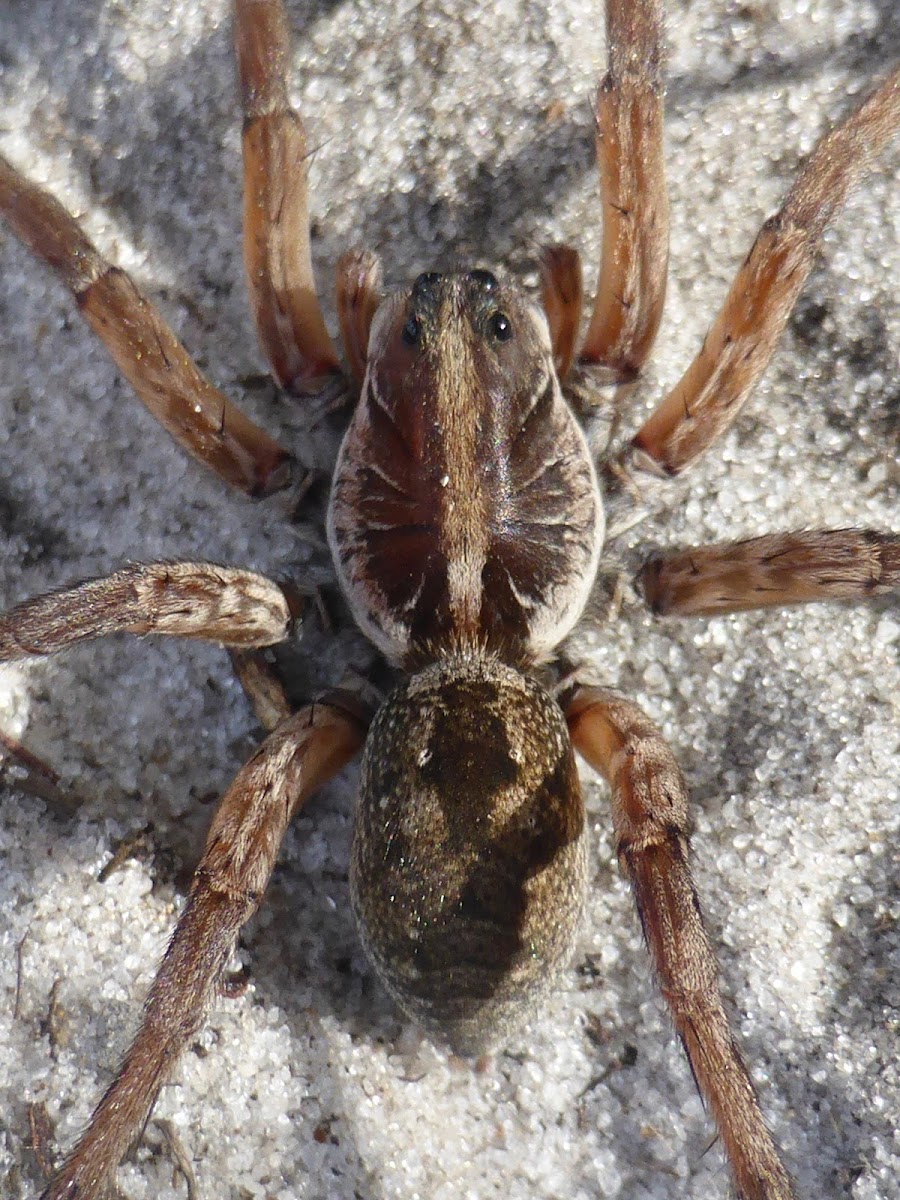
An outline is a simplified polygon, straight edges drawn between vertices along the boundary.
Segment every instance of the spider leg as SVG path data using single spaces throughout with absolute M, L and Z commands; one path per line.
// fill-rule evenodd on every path
M 656 336 L 664 305 L 668 254 L 668 207 L 663 150 L 663 18 L 661 0 L 609 0 L 606 6 L 608 69 L 598 88 L 595 105 L 596 145 L 603 216 L 603 234 L 600 273 L 592 317 L 578 360 L 583 363 L 608 366 L 622 382 L 634 379 L 649 353 Z
M 239 773 L 218 807 L 187 901 L 146 1002 L 141 1026 L 114 1080 L 97 1106 L 87 1130 L 43 1194 L 43 1200 L 97 1200 L 105 1194 L 111 1175 L 145 1124 L 161 1087 L 181 1053 L 202 1026 L 238 933 L 260 904 L 288 824 L 305 800 L 356 755 L 364 740 L 364 728 L 357 718 L 330 704 L 314 704 L 293 715 L 270 734 Z
M 381 262 L 373 252 L 353 248 L 339 259 L 337 274 L 337 305 L 342 337 L 354 378 L 362 385 L 367 366 L 369 333 L 376 310 L 381 301 Z
M 0 662 L 54 654 L 80 641 L 121 632 L 143 635 L 153 633 L 215 641 L 230 647 L 251 648 L 284 642 L 299 611 L 299 597 L 254 572 L 202 563 L 174 563 L 133 564 L 108 576 L 96 578 L 66 589 L 24 601 L 0 617 Z
M 767 365 L 813 263 L 823 233 L 877 153 L 900 126 L 900 72 L 899 68 L 853 113 L 821 139 L 792 186 L 780 210 L 763 225 L 694 361 L 637 433 L 625 454 L 636 466 L 663 476 L 674 476 L 693 463 L 731 425 Z
M 235 673 L 259 723 L 264 731 L 271 732 L 294 711 L 281 675 L 274 665 L 267 662 L 261 650 L 231 649 L 230 656 Z
M 563 381 L 568 374 L 574 359 L 583 302 L 583 287 L 580 257 L 577 250 L 567 245 L 557 244 L 544 246 L 540 262 L 542 279 L 542 304 L 548 320 L 557 376 Z
M 29 249 L 52 268 L 74 295 L 81 314 L 102 342 L 145 406 L 181 447 L 233 486 L 253 496 L 269 495 L 290 483 L 292 457 L 201 374 L 174 333 L 126 273 L 107 262 L 60 203 L 22 175 L 0 155 L 0 214 Z
M 643 568 L 640 576 L 649 606 L 659 615 L 703 615 L 827 600 L 859 600 L 900 588 L 900 535 L 859 529 L 829 531 L 805 531 L 764 536 L 737 542 L 722 543 L 654 557 Z
M 794 1200 L 794 1188 L 764 1121 L 752 1081 L 734 1039 L 719 989 L 717 964 L 703 921 L 688 863 L 689 824 L 685 781 L 670 749 L 640 708 L 611 691 L 579 686 L 565 707 L 574 746 L 610 784 L 618 857 L 630 881 L 659 982 L 703 1098 L 713 1112 L 734 1176 L 740 1200 Z
M 281 0 L 235 0 L 235 41 L 244 120 L 243 139 L 244 183 L 244 263 L 259 341 L 280 386 L 298 394 L 340 371 L 337 355 L 324 321 L 315 290 L 310 248 L 307 181 L 307 137 L 299 115 L 289 105 L 286 82 L 286 65 L 289 49 L 287 20 Z

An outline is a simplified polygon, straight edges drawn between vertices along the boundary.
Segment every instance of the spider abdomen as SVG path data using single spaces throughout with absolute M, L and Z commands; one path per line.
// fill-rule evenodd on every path
M 351 891 L 362 940 L 389 992 L 436 1038 L 462 1054 L 478 1054 L 504 1041 L 529 1014 L 571 952 L 583 904 L 586 881 L 586 841 L 583 805 L 566 723 L 559 706 L 538 684 L 492 658 L 459 656 L 437 662 L 398 686 L 376 716 L 366 744 L 351 866 Z

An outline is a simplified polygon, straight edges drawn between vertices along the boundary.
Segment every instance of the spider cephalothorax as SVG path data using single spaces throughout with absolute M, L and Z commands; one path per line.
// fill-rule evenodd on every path
M 369 339 L 369 360 L 360 398 L 338 459 L 330 508 L 329 535 L 339 576 L 360 624 L 389 657 L 408 666 L 434 657 L 442 645 L 476 646 L 524 666 L 547 657 L 577 622 L 595 577 L 603 533 L 602 506 L 587 443 L 558 382 L 546 317 L 540 308 L 484 270 L 461 275 L 421 275 L 409 293 L 387 299 L 375 314 Z

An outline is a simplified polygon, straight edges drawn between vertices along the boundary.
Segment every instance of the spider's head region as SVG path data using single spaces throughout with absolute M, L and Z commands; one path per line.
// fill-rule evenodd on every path
M 339 456 L 330 508 L 329 535 L 339 577 L 360 625 L 388 656 L 412 668 L 454 649 L 479 646 L 520 667 L 545 659 L 579 619 L 593 581 L 603 537 L 603 509 L 586 439 L 560 390 L 545 313 L 516 287 L 503 283 L 485 269 L 458 272 L 420 274 L 410 289 L 387 298 L 374 317 L 369 343 L 368 364 L 360 400 Z

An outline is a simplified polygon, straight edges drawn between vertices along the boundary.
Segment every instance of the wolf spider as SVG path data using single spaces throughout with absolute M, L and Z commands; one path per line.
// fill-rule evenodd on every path
M 344 377 L 360 394 L 336 468 L 327 524 L 336 569 L 353 615 L 385 657 L 408 674 L 373 714 L 364 695 L 335 691 L 296 709 L 279 674 L 257 650 L 284 642 L 305 612 L 297 590 L 252 572 L 194 562 L 137 565 L 21 604 L 0 619 L 0 661 L 52 654 L 80 640 L 119 631 L 215 640 L 236 650 L 239 675 L 268 734 L 220 803 L 182 915 L 148 999 L 140 1032 L 82 1138 L 44 1193 L 47 1200 L 98 1197 L 148 1117 L 174 1061 L 199 1031 L 241 928 L 259 906 L 287 825 L 308 797 L 366 746 L 350 885 L 364 943 L 386 987 L 432 1036 L 467 1056 L 504 1044 L 531 1012 L 573 950 L 587 867 L 584 813 L 571 745 L 610 783 L 617 854 L 632 887 L 658 978 L 702 1095 L 714 1114 L 739 1194 L 749 1200 L 782 1200 L 795 1194 L 730 1031 L 689 868 L 687 795 L 673 754 L 639 706 L 617 693 L 553 671 L 555 653 L 582 615 L 597 573 L 605 520 L 591 452 L 556 377 L 580 405 L 588 404 L 599 379 L 623 389 L 638 376 L 658 330 L 665 284 L 668 219 L 662 161 L 662 18 L 655 0 L 607 4 L 608 65 L 596 102 L 604 234 L 600 279 L 587 334 L 579 339 L 582 293 L 578 256 L 565 245 L 543 253 L 541 305 L 484 269 L 421 274 L 409 289 L 381 298 L 379 262 L 368 252 L 347 253 L 338 267 L 338 309 L 348 369 L 345 376 L 321 315 L 309 262 L 303 129 L 285 98 L 286 24 L 279 0 L 236 0 L 237 45 L 245 118 L 245 263 L 260 341 L 280 386 L 298 397 Z M 604 458 L 602 479 L 627 494 L 641 474 L 676 477 L 728 429 L 764 369 L 811 266 L 824 229 L 866 163 L 900 120 L 897 73 L 816 148 L 776 217 L 765 224 L 696 360 L 631 439 Z M 0 211 L 28 246 L 55 268 L 147 407 L 186 450 L 239 490 L 260 498 L 289 488 L 297 473 L 291 455 L 207 382 L 130 278 L 108 265 L 60 205 L 2 162 Z M 900 534 L 854 529 L 777 535 L 654 556 L 640 571 L 641 586 L 655 611 L 685 615 L 882 594 L 900 586 Z

